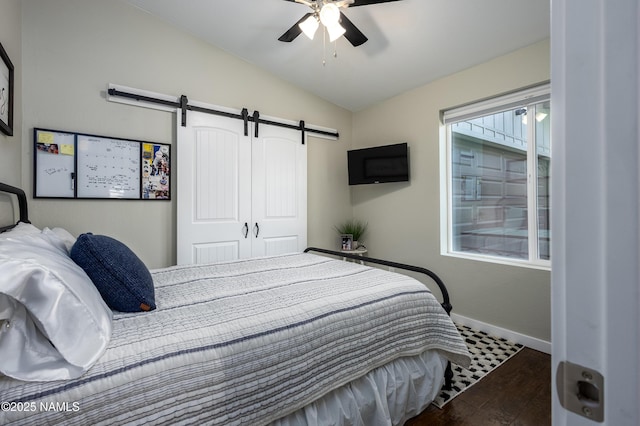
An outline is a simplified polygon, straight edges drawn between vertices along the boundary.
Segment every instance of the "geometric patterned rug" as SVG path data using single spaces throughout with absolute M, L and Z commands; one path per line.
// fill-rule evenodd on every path
M 523 349 L 523 345 L 510 342 L 503 338 L 499 338 L 491 336 L 484 332 L 472 329 L 463 325 L 456 324 L 472 356 L 472 360 L 469 370 L 452 363 L 453 377 L 451 390 L 442 390 L 441 392 L 432 403 L 440 409 L 447 403 L 460 394 L 478 382 L 490 372 L 499 366 L 521 350 Z

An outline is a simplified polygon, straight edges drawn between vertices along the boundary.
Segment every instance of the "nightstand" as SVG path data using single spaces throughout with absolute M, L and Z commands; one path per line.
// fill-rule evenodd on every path
M 341 250 L 342 253 L 347 253 L 357 255 L 361 257 L 369 251 L 365 248 L 357 248 L 359 249 L 351 250 Z M 360 260 L 360 264 L 364 265 L 364 260 Z M 348 259 L 345 257 L 343 257 L 343 261 L 345 261 Z

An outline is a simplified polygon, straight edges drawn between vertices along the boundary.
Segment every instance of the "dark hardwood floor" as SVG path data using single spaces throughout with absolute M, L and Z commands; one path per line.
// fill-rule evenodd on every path
M 408 421 L 405 426 L 462 425 L 476 426 L 493 425 L 542 426 L 551 424 L 551 359 L 550 355 L 528 348 L 524 349 L 488 375 L 479 382 L 440 409 L 432 405 L 418 416 Z

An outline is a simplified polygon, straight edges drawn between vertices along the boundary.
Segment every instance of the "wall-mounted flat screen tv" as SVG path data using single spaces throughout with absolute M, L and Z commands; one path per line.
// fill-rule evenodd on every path
M 348 151 L 348 167 L 349 185 L 372 184 L 390 182 L 396 182 L 409 181 L 409 168 L 408 147 L 407 143 L 396 144 L 353 150 Z

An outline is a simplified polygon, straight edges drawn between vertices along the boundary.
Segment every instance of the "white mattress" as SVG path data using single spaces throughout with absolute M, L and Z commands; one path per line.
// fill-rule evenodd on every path
M 392 361 L 432 351 L 454 362 L 467 366 L 471 358 L 457 330 L 438 302 L 423 284 L 407 276 L 309 254 L 295 254 L 202 266 L 169 268 L 153 271 L 158 309 L 148 313 L 114 314 L 112 338 L 104 354 L 84 376 L 70 381 L 25 383 L 5 377 L 0 379 L 0 396 L 18 410 L 0 411 L 0 423 L 33 424 L 193 424 L 256 425 L 267 424 L 295 412 L 339 388 Z M 434 384 L 423 402 L 435 395 L 441 384 L 441 372 L 434 372 Z

